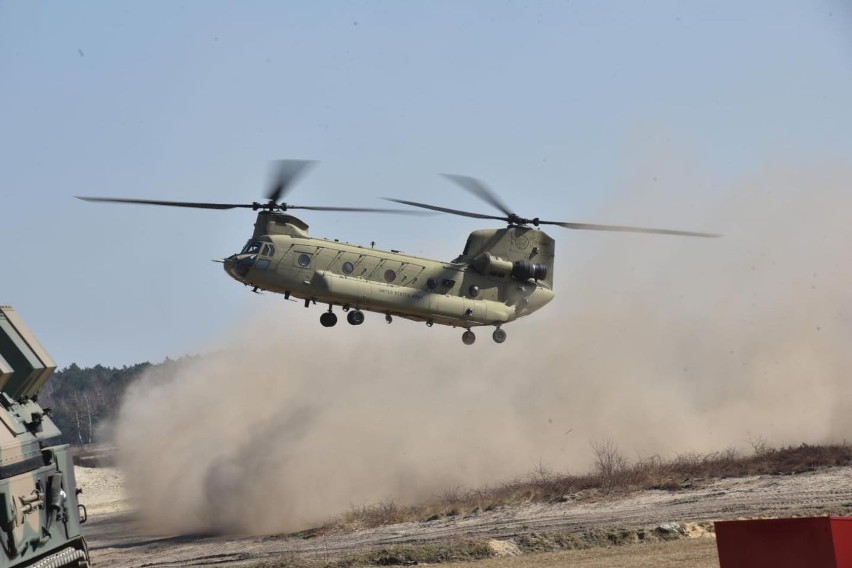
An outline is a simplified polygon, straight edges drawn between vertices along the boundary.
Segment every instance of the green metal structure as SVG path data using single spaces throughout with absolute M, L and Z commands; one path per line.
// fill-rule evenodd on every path
M 86 517 L 85 509 L 79 503 L 70 447 L 59 442 L 60 432 L 51 419 L 49 409 L 42 409 L 37 402 L 38 392 L 56 369 L 56 364 L 11 306 L 0 305 L 0 539 L 0 568 L 12 567 L 49 568 L 89 566 L 88 550 L 80 528 Z

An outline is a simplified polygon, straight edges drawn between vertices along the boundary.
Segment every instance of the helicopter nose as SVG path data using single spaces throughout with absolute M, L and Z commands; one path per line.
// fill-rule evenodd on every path
M 234 254 L 224 260 L 224 269 L 231 277 L 239 281 L 243 281 L 246 276 L 253 265 L 256 258 L 254 255 L 238 255 Z
M 239 280 L 239 278 L 234 270 L 235 266 L 235 259 L 236 255 L 232 255 L 224 259 L 223 262 L 224 269 L 228 275 L 235 279 Z

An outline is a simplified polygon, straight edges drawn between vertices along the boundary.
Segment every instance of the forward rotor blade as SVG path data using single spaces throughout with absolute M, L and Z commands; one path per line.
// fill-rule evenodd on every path
M 91 202 L 103 202 L 150 205 L 167 206 L 190 208 L 215 209 L 221 210 L 237 208 L 253 208 L 254 204 L 230 204 L 197 202 L 167 201 L 157 200 L 135 199 L 118 198 L 77 196 L 78 199 Z
M 446 178 L 454 182 L 480 199 L 497 208 L 508 216 L 513 215 L 513 212 L 497 196 L 494 192 L 489 189 L 480 181 L 472 177 L 452 174 L 441 174 Z
M 271 177 L 270 188 L 266 197 L 271 201 L 277 203 L 292 189 L 293 183 L 309 169 L 316 162 L 304 160 L 278 160 L 271 163 Z
M 329 206 L 305 206 L 287 205 L 287 209 L 300 209 L 318 211 L 322 211 L 357 212 L 384 213 L 416 215 L 425 215 L 429 213 L 424 212 L 398 209 L 378 208 L 343 207 Z
M 78 196 L 79 199 L 91 202 L 101 202 L 169 206 L 189 208 L 214 209 L 220 210 L 238 208 L 263 209 L 267 207 L 259 204 L 231 204 L 156 200 Z M 329 206 L 299 206 L 283 205 L 278 209 L 300 209 L 318 211 L 363 212 L 385 213 L 415 215 L 423 215 L 428 213 L 398 209 L 376 208 L 339 207 Z
M 481 214 L 465 211 L 447 208 L 431 205 L 415 202 L 390 198 L 383 198 L 386 200 L 411 206 L 423 208 L 435 211 L 468 217 L 482 219 L 489 219 L 505 221 L 505 218 L 497 216 Z
M 540 221 L 539 225 L 556 225 L 568 229 L 587 230 L 642 233 L 672 235 L 711 238 L 716 238 L 722 236 L 718 234 L 698 232 L 663 229 L 620 226 L 563 222 L 545 221 Z

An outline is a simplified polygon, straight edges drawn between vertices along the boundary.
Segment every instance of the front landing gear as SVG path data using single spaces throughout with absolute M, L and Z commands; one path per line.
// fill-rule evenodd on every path
M 347 315 L 347 320 L 350 324 L 355 326 L 360 325 L 364 322 L 365 318 L 363 311 L 357 310 L 350 311 Z
M 493 333 L 492 336 L 493 339 L 496 343 L 501 344 L 506 340 L 507 336 L 505 331 L 498 327 Z
M 475 334 L 469 329 L 464 332 L 462 336 L 462 340 L 465 345 L 471 345 L 475 342 L 476 338 Z
M 323 313 L 320 318 L 320 322 L 323 327 L 332 327 L 336 325 L 338 318 L 333 312 L 329 311 Z

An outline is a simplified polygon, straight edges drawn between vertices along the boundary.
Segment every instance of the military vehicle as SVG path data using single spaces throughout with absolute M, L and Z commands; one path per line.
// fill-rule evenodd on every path
M 69 445 L 59 443 L 60 432 L 50 417 L 50 409 L 42 409 L 37 402 L 38 393 L 57 366 L 11 306 L 1 305 L 0 310 L 0 440 L 0 567 L 56 568 L 89 566 L 89 557 L 86 543 L 81 532 L 81 525 L 86 519 L 85 507 L 79 504 L 71 453 Z
M 434 323 L 466 329 L 461 338 L 467 346 L 477 339 L 471 327 L 494 326 L 493 340 L 501 344 L 507 339 L 502 325 L 537 311 L 553 299 L 554 239 L 539 229 L 542 224 L 570 229 L 643 233 L 713 238 L 719 235 L 687 231 L 553 221 L 518 216 L 478 179 L 450 174 L 446 177 L 501 212 L 497 216 L 396 199 L 388 200 L 430 211 L 505 222 L 506 228 L 476 230 L 470 234 L 462 255 L 450 262 L 412 256 L 396 250 L 385 251 L 343 243 L 336 239 L 310 238 L 307 223 L 285 212 L 292 209 L 320 211 L 398 213 L 412 212 L 390 209 L 291 205 L 280 201 L 311 162 L 292 160 L 278 161 L 266 203 L 233 204 L 99 197 L 78 197 L 87 201 L 154 205 L 210 209 L 249 208 L 258 212 L 253 235 L 241 251 L 222 260 L 226 273 L 255 292 L 266 290 L 303 299 L 305 308 L 318 303 L 329 306 L 319 320 L 327 328 L 338 323 L 333 307 L 340 306 L 353 327 L 364 323 L 364 311 L 383 313 L 388 324 L 396 316 L 426 323 L 430 328 Z

